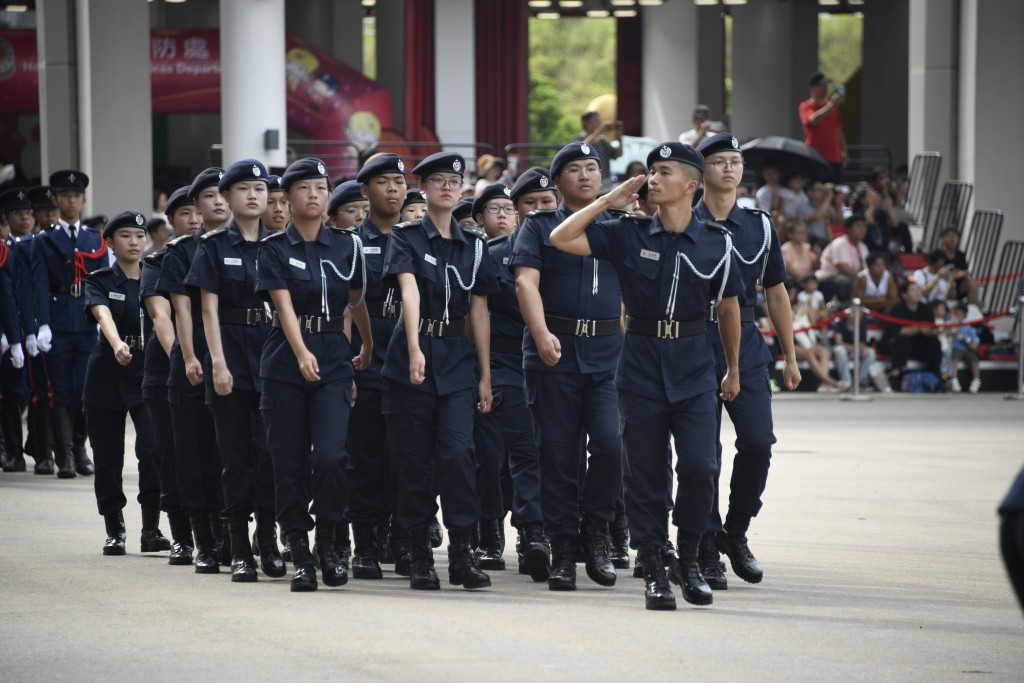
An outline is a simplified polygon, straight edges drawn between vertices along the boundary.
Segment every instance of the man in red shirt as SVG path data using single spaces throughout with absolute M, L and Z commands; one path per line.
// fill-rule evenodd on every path
M 799 105 L 799 116 L 805 132 L 805 143 L 820 153 L 832 167 L 834 171 L 833 181 L 837 183 L 841 182 L 843 169 L 847 160 L 847 148 L 838 105 L 843 100 L 840 92 L 834 93 L 830 99 L 826 97 L 829 81 L 822 72 L 818 71 L 811 75 L 809 82 L 810 98 Z

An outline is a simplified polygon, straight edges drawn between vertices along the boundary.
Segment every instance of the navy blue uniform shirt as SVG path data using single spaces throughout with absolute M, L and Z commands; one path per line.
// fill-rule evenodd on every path
M 269 303 L 271 290 L 288 290 L 296 316 L 311 316 L 342 320 L 349 301 L 349 291 L 362 289 L 365 268 L 356 232 L 321 226 L 317 238 L 306 242 L 293 224 L 289 223 L 284 231 L 272 234 L 261 242 L 258 254 L 256 292 Z M 343 332 L 311 332 L 302 327 L 304 344 L 316 358 L 322 383 L 351 378 L 353 373 L 351 345 Z M 305 384 L 295 355 L 281 327 L 273 327 L 263 350 L 260 367 L 260 378 L 295 384 Z
M 485 241 L 479 237 L 467 233 L 452 219 L 450 229 L 451 239 L 444 239 L 427 215 L 421 221 L 397 225 L 388 244 L 383 272 L 386 285 L 398 287 L 397 274 L 409 273 L 415 276 L 420 298 L 419 319 L 444 321 L 446 306 L 446 277 L 449 285 L 450 297 L 447 303 L 448 321 L 456 321 L 466 317 L 470 311 L 471 295 L 488 296 L 496 292 L 498 286 Z M 440 395 L 444 395 L 476 386 L 477 376 L 474 348 L 465 334 L 455 337 L 419 337 L 420 348 L 425 358 L 425 381 L 419 385 L 411 385 L 409 377 L 409 356 L 404 325 L 399 324 L 395 328 L 387 350 L 383 376 L 416 389 Z
M 38 329 L 35 312 L 36 304 L 31 269 L 31 259 L 32 245 L 38 239 L 37 235 L 30 234 L 16 237 L 12 241 L 12 248 L 15 264 L 14 277 L 15 275 L 14 295 L 23 337 L 36 334 Z
M 490 317 L 491 336 L 518 339 L 521 348 L 525 325 L 520 309 L 516 292 L 515 276 L 510 266 L 515 234 L 493 238 L 488 243 L 488 249 L 496 274 L 499 290 L 488 298 Z M 513 385 L 523 387 L 523 353 L 514 354 L 495 351 L 492 344 L 491 351 L 492 386 Z
M 75 240 L 71 239 L 63 227 L 59 226 L 38 235 L 32 242 L 31 268 L 37 323 L 49 325 L 53 332 L 89 332 L 93 322 L 87 319 L 82 298 L 72 296 L 72 288 L 77 279 L 80 285 L 84 274 L 107 266 L 107 252 L 100 234 L 78 223 Z
M 585 231 L 593 255 L 614 265 L 622 282 L 626 309 L 629 316 L 645 320 L 703 321 L 707 317 L 710 303 L 718 296 L 725 271 L 724 256 L 731 261 L 722 297 L 738 296 L 742 292 L 743 284 L 732 252 L 726 254 L 726 235 L 710 228 L 695 216 L 682 234 L 666 232 L 656 214 L 652 219 L 623 219 L 593 222 Z M 702 334 L 674 339 L 663 339 L 637 334 L 627 334 L 616 374 L 616 385 L 619 390 L 653 397 L 659 395 L 672 404 L 717 388 L 711 332 L 706 328 Z M 686 256 L 700 274 L 715 275 L 708 280 L 696 273 L 678 254 Z M 676 271 L 678 275 L 674 308 L 671 302 Z
M 145 367 L 142 384 L 143 391 L 148 389 L 167 386 L 170 368 L 170 360 L 159 341 L 154 333 L 153 337 L 146 345 L 144 363 Z M 147 298 L 157 296 L 162 296 L 157 290 L 157 283 L 160 277 L 163 258 L 166 253 L 166 246 L 150 254 L 143 259 L 140 283 L 140 296 L 144 303 Z M 171 311 L 172 323 L 174 319 L 173 307 Z
M 16 258 L 9 244 L 5 241 L 0 244 L 0 322 L 9 344 L 13 344 L 22 342 L 21 327 L 19 321 L 14 292 L 16 280 Z
M 562 203 L 554 210 L 533 212 L 526 219 L 517 234 L 510 263 L 511 267 L 523 266 L 541 270 L 539 291 L 543 302 L 545 315 L 580 320 L 607 320 L 620 318 L 622 293 L 618 277 L 610 263 L 591 258 L 577 256 L 559 250 L 550 243 L 550 233 L 573 213 Z M 535 342 L 527 329 L 524 333 L 524 369 L 551 372 L 592 373 L 615 370 L 623 342 L 621 334 L 587 337 L 556 333 L 561 346 L 561 358 L 553 368 L 545 365 L 538 355 Z M 606 213 L 599 215 L 598 220 L 610 219 L 612 215 Z
M 375 391 L 381 391 L 381 374 L 383 369 L 388 343 L 400 318 L 401 291 L 394 283 L 385 284 L 383 278 L 384 263 L 390 236 L 381 232 L 368 217 L 355 229 L 361 240 L 366 266 L 365 299 L 367 304 L 382 305 L 386 313 L 390 306 L 393 313 L 385 316 L 371 315 L 370 321 L 374 344 L 370 367 L 355 374 L 357 387 L 361 390 L 365 388 Z M 360 353 L 363 344 L 354 324 L 352 330 L 352 341 L 353 355 Z
M 177 294 L 189 296 L 191 303 L 193 338 L 193 348 L 196 357 L 205 367 L 207 351 L 201 308 L 200 295 L 198 290 L 188 288 L 184 282 L 199 244 L 198 238 L 204 233 L 201 228 L 195 235 L 185 235 L 172 240 L 168 243 L 156 289 L 158 293 L 165 295 Z M 194 394 L 202 391 L 202 387 L 193 387 L 185 377 L 183 353 L 177 338 L 170 357 L 171 369 L 168 385 L 176 389 L 187 390 Z
M 218 309 L 243 309 L 256 311 L 267 317 L 271 311 L 255 290 L 257 277 L 256 268 L 257 255 L 260 245 L 259 241 L 247 241 L 234 221 L 226 228 L 213 231 L 202 236 L 184 284 L 191 289 L 204 290 L 218 294 Z M 220 326 L 222 348 L 227 368 L 231 373 L 234 388 L 244 391 L 260 391 L 262 387 L 259 374 L 262 351 L 270 330 L 270 325 L 225 324 L 222 319 Z M 212 362 L 208 353 L 203 362 L 208 395 L 214 392 Z M 257 240 L 265 239 L 270 233 L 260 220 Z

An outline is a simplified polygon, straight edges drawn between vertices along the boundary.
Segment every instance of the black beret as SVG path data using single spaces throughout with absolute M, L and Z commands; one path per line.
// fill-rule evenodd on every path
M 471 215 L 475 216 L 479 213 L 483 212 L 487 202 L 493 199 L 498 198 L 510 199 L 511 191 L 507 186 L 501 183 L 495 183 L 488 186 L 478 195 L 473 199 Z
M 196 200 L 201 192 L 205 189 L 212 186 L 217 186 L 224 173 L 224 169 L 217 167 L 210 167 L 199 173 L 195 178 L 190 186 L 188 194 L 189 199 Z
M 591 159 L 600 162 L 600 159 L 595 148 L 586 142 L 574 142 L 565 146 L 555 154 L 551 164 L 550 171 L 552 178 L 557 178 L 564 166 L 571 162 L 586 159 Z
M 49 183 L 54 193 L 58 193 L 64 191 L 84 192 L 89 184 L 89 179 L 87 175 L 77 170 L 62 170 L 51 174 L 49 179 Z
M 380 153 L 372 156 L 366 161 L 358 173 L 356 179 L 361 184 L 365 184 L 371 179 L 378 176 L 386 174 L 405 174 L 405 164 L 403 159 L 399 155 L 391 153 Z
M 647 161 L 648 168 L 652 167 L 654 163 L 661 161 L 675 161 L 695 167 L 703 174 L 704 168 L 704 157 L 690 145 L 674 141 L 662 143 L 648 154 Z
M 361 183 L 357 180 L 349 180 L 341 184 L 335 189 L 330 198 L 327 211 L 328 215 L 334 215 L 339 208 L 346 204 L 357 201 L 366 201 L 361 192 Z
M 36 186 L 28 189 L 28 196 L 33 209 L 52 209 L 56 208 L 52 200 L 53 196 L 52 188 L 49 186 Z
M 258 160 L 252 159 L 245 159 L 231 164 L 220 178 L 218 182 L 218 190 L 222 192 L 228 189 L 235 183 L 251 181 L 257 181 L 268 182 L 269 174 L 264 164 Z
M 426 200 L 422 192 L 417 189 L 412 189 L 408 191 L 403 204 L 402 209 L 415 204 L 425 204 Z
M 164 211 L 165 215 L 170 218 L 180 208 L 184 206 L 190 206 L 194 205 L 194 200 L 190 195 L 190 186 L 184 186 L 173 191 L 167 201 Z
M 713 154 L 721 152 L 733 152 L 742 153 L 740 147 L 738 140 L 730 133 L 719 133 L 708 138 L 698 146 L 697 151 L 701 153 L 705 159 Z
M 281 177 L 281 184 L 283 189 L 287 191 L 291 185 L 298 181 L 323 178 L 328 181 L 328 189 L 331 184 L 330 178 L 327 173 L 327 169 L 323 161 L 314 157 L 306 157 L 298 160 L 292 163 Z
M 522 174 L 519 177 L 511 189 L 511 199 L 516 202 L 520 196 L 533 192 L 548 191 L 554 192 L 555 188 L 551 180 L 551 173 L 546 169 L 539 166 L 535 166 L 528 169 Z
M 14 188 L 6 191 L 0 194 L 0 209 L 4 213 L 11 213 L 15 211 L 22 210 L 31 209 L 32 205 L 29 192 L 26 188 Z
M 283 192 L 283 187 L 281 183 L 281 176 L 272 174 L 268 176 L 267 180 L 268 182 L 268 193 L 277 192 Z
M 116 215 L 107 223 L 103 233 L 103 238 L 110 238 L 117 229 L 127 227 L 146 230 L 147 218 L 141 213 L 133 211 L 125 211 Z
M 456 153 L 450 152 L 440 152 L 431 155 L 422 160 L 413 170 L 413 173 L 419 177 L 424 178 L 434 173 L 441 172 L 456 173 L 460 175 L 464 173 L 466 167 L 465 158 Z
M 453 217 L 457 222 L 473 216 L 474 198 L 467 198 L 459 201 L 455 206 L 452 213 Z

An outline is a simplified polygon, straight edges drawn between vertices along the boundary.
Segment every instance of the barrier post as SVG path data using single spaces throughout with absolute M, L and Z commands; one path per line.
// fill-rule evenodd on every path
M 1005 395 L 1003 399 L 1010 400 L 1024 400 L 1024 282 L 1021 283 L 1022 291 L 1018 298 L 1016 314 L 1016 324 L 1018 335 L 1017 344 L 1018 366 L 1018 373 L 1015 393 Z
M 870 401 L 872 397 L 860 394 L 861 356 L 861 336 L 860 332 L 862 323 L 861 318 L 862 313 L 861 300 L 857 298 L 852 299 L 851 311 L 853 316 L 854 326 L 853 334 L 854 338 L 853 345 L 853 382 L 852 393 L 849 393 L 841 395 L 841 400 L 855 401 Z

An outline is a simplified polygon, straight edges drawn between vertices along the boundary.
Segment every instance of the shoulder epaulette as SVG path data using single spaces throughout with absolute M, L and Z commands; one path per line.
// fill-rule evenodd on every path
M 179 236 L 169 241 L 166 246 L 168 248 L 177 246 L 189 240 L 194 238 L 193 234 Z
M 202 241 L 205 241 L 217 235 L 225 233 L 229 229 L 226 227 L 222 227 L 209 232 L 205 233 L 198 238 Z
M 537 209 L 526 214 L 528 218 L 530 217 L 541 216 L 555 213 L 556 209 Z
M 509 239 L 511 237 L 511 233 L 501 235 L 497 236 L 488 240 L 487 241 L 489 245 L 494 244 L 500 243 L 505 240 Z
M 90 278 L 98 276 L 105 275 L 112 272 L 112 267 L 105 267 L 90 272 L 86 274 L 86 278 Z
M 336 226 L 327 226 L 330 230 L 336 233 L 341 234 L 356 234 L 357 232 L 355 228 L 340 228 Z
M 607 210 L 607 214 L 608 213 L 618 219 L 622 219 L 628 217 L 632 215 L 632 213 L 626 210 L 613 208 Z
M 464 234 L 472 236 L 485 241 L 487 240 L 486 232 L 482 229 L 478 227 L 468 225 L 464 225 L 460 226 Z
M 770 218 L 771 217 L 770 213 L 763 210 L 757 207 L 743 206 L 745 207 L 740 207 L 745 211 L 758 215 L 762 215 L 766 216 Z
M 273 232 L 269 235 L 260 240 L 260 243 L 266 243 L 270 241 L 285 236 L 285 230 L 281 230 Z
M 407 221 L 395 225 L 392 229 L 404 229 L 412 227 L 418 227 L 422 225 L 421 221 Z
M 621 220 L 634 223 L 638 225 L 647 225 L 652 221 L 652 217 L 641 214 L 627 213 L 621 217 Z
M 166 244 L 165 246 L 145 256 L 143 260 L 149 261 L 154 263 L 159 260 L 165 255 L 167 248 Z
M 724 235 L 731 235 L 731 232 L 722 224 L 715 221 L 706 221 L 705 224 L 711 229 Z

